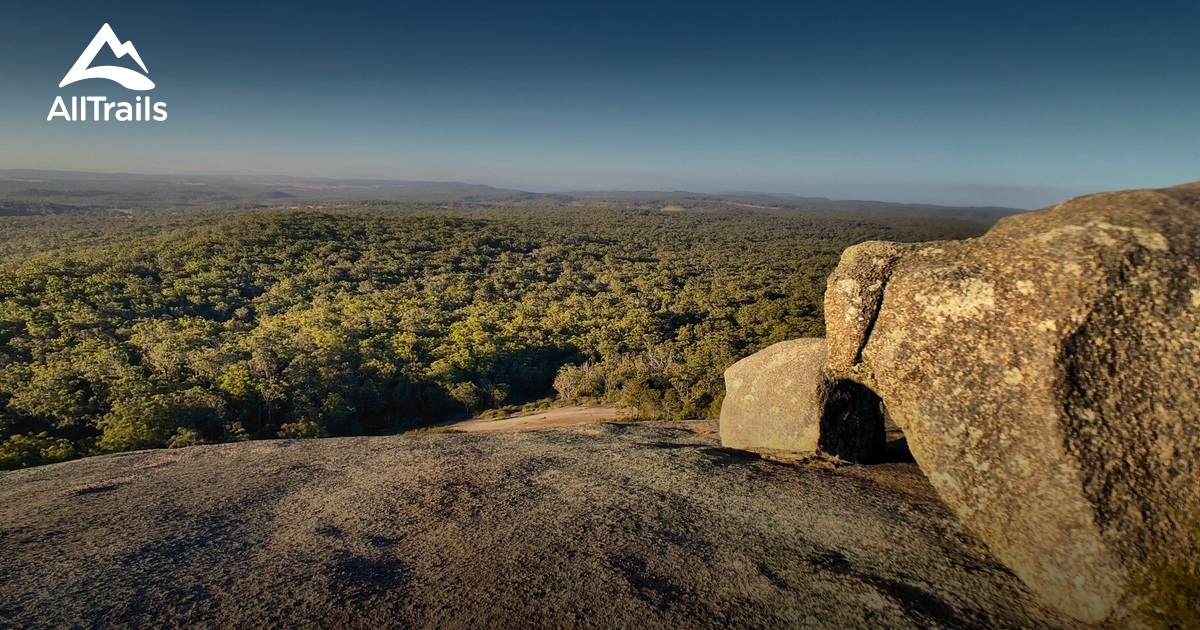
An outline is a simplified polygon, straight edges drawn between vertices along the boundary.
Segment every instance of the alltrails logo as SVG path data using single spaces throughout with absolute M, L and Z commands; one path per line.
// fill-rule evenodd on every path
M 59 88 L 81 81 L 91 79 L 106 79 L 117 83 L 130 90 L 149 91 L 156 85 L 145 75 L 149 73 L 145 64 L 131 41 L 122 43 L 108 24 L 104 24 L 90 43 L 61 81 Z M 70 97 L 70 107 L 61 95 L 56 97 L 46 121 L 60 117 L 68 121 L 165 121 L 168 116 L 165 102 L 153 102 L 150 96 L 137 96 L 133 102 L 110 101 L 104 96 L 94 96 Z M 145 74 L 120 66 L 90 66 L 104 46 L 108 47 L 117 58 L 131 57 Z

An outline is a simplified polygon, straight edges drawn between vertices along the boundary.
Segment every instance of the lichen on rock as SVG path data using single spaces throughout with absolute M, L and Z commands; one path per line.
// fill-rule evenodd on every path
M 905 433 L 914 456 L 943 499 L 990 549 L 1046 602 L 1088 623 L 1117 619 L 1138 607 L 1129 584 L 1155 574 L 1147 558 L 1200 569 L 1200 557 L 1181 523 L 1200 515 L 1200 266 L 1200 185 L 1160 190 L 1113 193 L 1078 198 L 1055 207 L 1006 218 L 980 239 L 925 245 L 867 243 L 848 249 L 828 283 L 826 306 L 831 376 L 858 381 L 876 391 Z

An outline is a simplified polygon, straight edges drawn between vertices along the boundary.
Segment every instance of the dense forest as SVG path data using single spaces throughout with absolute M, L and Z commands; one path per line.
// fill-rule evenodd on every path
M 738 359 L 783 339 L 824 334 L 821 309 L 825 280 L 845 246 L 870 239 L 921 240 L 974 236 L 987 226 L 952 220 L 817 214 L 771 214 L 737 210 L 670 212 L 624 208 L 536 207 L 453 209 L 408 204 L 362 204 L 322 210 L 234 209 L 169 213 L 4 217 L 0 228 L 0 467 L 21 467 L 111 451 L 261 438 L 375 434 L 486 412 L 494 415 L 555 401 L 606 401 L 629 407 L 645 418 L 711 418 L 720 408 L 723 369 Z

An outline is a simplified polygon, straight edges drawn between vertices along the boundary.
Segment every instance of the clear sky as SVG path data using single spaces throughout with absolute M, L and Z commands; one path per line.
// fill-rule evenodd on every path
M 1082 2 L 912 2 L 843 0 L 826 2 L 577 1 L 472 3 L 441 0 L 414 2 L 92 2 L 6 2 L 0 14 L 0 168 L 457 180 L 536 190 L 597 189 L 736 190 L 956 204 L 1042 206 L 1080 192 L 1174 184 L 1200 179 L 1200 1 Z M 168 122 L 144 124 L 45 122 L 55 95 L 94 94 L 131 102 L 136 94 L 103 79 L 56 87 L 87 44 L 106 21 L 122 41 L 133 41 L 157 86 L 150 94 L 170 107 Z

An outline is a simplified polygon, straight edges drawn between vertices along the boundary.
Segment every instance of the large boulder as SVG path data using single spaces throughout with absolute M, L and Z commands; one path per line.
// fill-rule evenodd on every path
M 1200 184 L 1173 188 L 1093 195 L 1003 220 L 984 236 L 966 241 L 914 244 L 868 243 L 849 249 L 829 281 L 826 302 L 830 373 L 867 385 L 881 397 L 892 419 L 903 429 L 914 457 L 945 501 L 990 550 L 1046 602 L 1084 621 L 1098 622 L 1154 608 L 1156 595 L 1198 586 L 1165 583 L 1163 576 L 1198 575 L 1200 552 L 1194 536 L 1200 516 Z
M 736 363 L 725 371 L 727 393 L 722 406 L 719 425 L 722 444 L 727 447 L 778 454 L 824 454 L 855 462 L 869 461 L 880 456 L 885 448 L 884 420 L 880 400 L 870 390 L 853 381 L 828 378 L 824 370 L 827 354 L 827 342 L 822 337 L 787 341 L 773 345 Z

